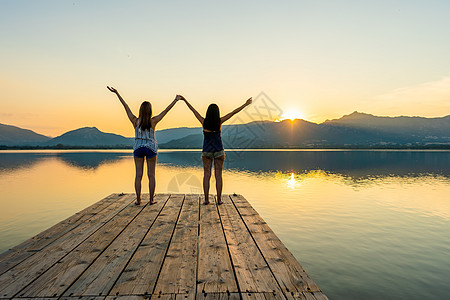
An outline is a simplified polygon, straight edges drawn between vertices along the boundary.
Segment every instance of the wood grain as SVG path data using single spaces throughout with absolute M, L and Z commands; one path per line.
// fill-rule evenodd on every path
M 256 242 L 260 250 L 281 287 L 285 293 L 294 292 L 322 292 L 319 288 L 309 276 L 300 264 L 275 234 L 263 219 L 250 204 L 247 200 L 240 195 L 230 197 L 231 198 L 245 223 L 249 231 Z
M 198 267 L 197 293 L 227 292 L 234 293 L 238 292 L 234 274 L 224 234 L 215 201 L 213 201 L 208 205 L 204 205 L 204 196 L 200 197 L 200 213 Z M 214 199 L 212 196 L 210 199 Z
M 240 216 L 229 197 L 225 196 L 223 199 L 223 204 L 219 206 L 219 212 L 230 253 L 232 262 L 235 270 L 239 287 L 242 292 L 261 292 L 282 294 L 281 290 L 277 282 L 266 263 L 257 246 L 253 240 L 250 234 L 247 230 Z
M 285 299 L 328 300 L 294 257 L 245 198 L 239 195 L 223 195 L 224 205 L 217 205 L 215 200 L 208 205 L 203 205 L 203 196 L 196 194 L 157 194 L 157 205 L 134 205 L 135 194 L 120 195 L 113 194 L 19 245 L 0 255 L 0 299 L 65 299 L 69 300 L 82 299 L 104 300 L 139 299 L 209 300 L 216 299 Z
M 22 261 L 56 241 L 62 236 L 85 222 L 108 206 L 117 201 L 122 201 L 126 199 L 125 195 L 120 196 L 117 194 L 112 194 L 77 213 L 33 237 L 14 247 L 0 254 L 0 274 L 2 274 Z
M 140 245 L 136 252 L 124 270 L 111 291 L 110 295 L 147 294 L 152 294 L 156 282 L 175 227 L 182 205 L 184 199 L 184 195 L 172 195 L 169 199 L 162 211 Z
M 199 195 L 186 195 L 176 227 L 158 279 L 154 292 L 154 294 L 195 294 L 196 290 L 197 256 L 198 228 L 199 204 Z
M 112 219 L 80 245 L 31 284 L 25 289 L 18 294 L 22 297 L 27 297 L 32 295 L 41 297 L 50 296 L 61 296 L 64 291 L 75 282 L 82 273 L 91 265 L 122 231 L 142 210 L 144 206 L 134 206 L 132 204 L 120 212 Z M 157 199 L 164 201 L 167 196 L 159 196 Z
M 0 276 L 0 297 L 12 297 L 29 284 L 41 275 L 84 241 L 92 234 L 103 226 L 117 214 L 128 206 L 131 206 L 134 199 L 134 195 L 126 195 L 126 201 L 115 202 L 103 210 L 101 214 L 97 214 L 79 226 L 78 226 L 64 235 L 55 243 L 34 254 Z
M 115 231 L 121 232 L 117 237 L 101 254 L 89 267 L 70 287 L 64 294 L 64 296 L 96 296 L 107 295 L 115 282 L 128 262 L 138 246 L 146 234 L 163 207 L 167 199 L 166 195 L 156 198 L 158 202 L 153 205 L 146 205 L 138 215 L 124 228 L 118 227 Z

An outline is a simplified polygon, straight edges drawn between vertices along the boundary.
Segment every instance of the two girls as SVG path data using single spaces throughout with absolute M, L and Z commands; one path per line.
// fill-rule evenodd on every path
M 204 204 L 209 204 L 209 194 L 211 171 L 213 163 L 215 174 L 218 205 L 223 203 L 221 198 L 223 182 L 222 177 L 222 173 L 225 156 L 224 150 L 221 138 L 221 125 L 252 102 L 252 98 L 248 99 L 245 103 L 225 116 L 220 117 L 219 107 L 215 104 L 209 105 L 205 117 L 202 117 L 188 101 L 183 96 L 177 95 L 170 105 L 159 114 L 154 117 L 152 113 L 152 107 L 150 103 L 146 101 L 142 102 L 139 112 L 139 117 L 135 116 L 117 90 L 111 87 L 107 87 L 111 92 L 115 93 L 124 107 L 128 117 L 132 124 L 135 130 L 135 140 L 133 151 L 136 171 L 135 182 L 135 188 L 137 199 L 135 204 L 140 206 L 141 200 L 141 183 L 143 174 L 144 162 L 145 158 L 147 162 L 147 172 L 149 180 L 150 201 L 150 205 L 155 203 L 154 196 L 156 182 L 155 177 L 155 171 L 158 147 L 155 135 L 155 127 L 175 104 L 179 100 L 184 101 L 197 119 L 202 124 L 204 137 L 203 146 L 202 157 L 204 172 L 203 183 L 203 187 L 205 198 Z

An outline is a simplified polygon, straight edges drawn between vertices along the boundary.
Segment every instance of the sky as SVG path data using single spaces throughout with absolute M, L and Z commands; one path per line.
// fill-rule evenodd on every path
M 0 0 L 0 123 L 27 128 L 48 136 L 57 136 L 69 130 L 94 125 L 102 131 L 132 136 L 133 128 L 117 98 L 106 89 L 107 85 L 116 87 L 136 115 L 142 100 L 151 101 L 155 113 L 159 113 L 180 93 L 203 115 L 209 103 L 217 103 L 223 115 L 244 103 L 246 99 L 263 94 L 278 108 L 278 116 L 270 116 L 272 120 L 292 116 L 318 123 L 357 111 L 384 116 L 413 116 L 438 117 L 450 114 L 450 1 L 443 0 L 349 1 L 169 1 L 14 1 Z M 184 103 L 179 102 L 158 125 L 157 129 L 200 125 Z M 233 122 L 252 121 L 243 117 Z M 262 103 L 254 100 L 253 110 Z

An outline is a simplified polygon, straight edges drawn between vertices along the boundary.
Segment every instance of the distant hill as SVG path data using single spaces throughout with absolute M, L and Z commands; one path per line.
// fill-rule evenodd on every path
M 222 137 L 225 148 L 317 148 L 344 147 L 355 148 L 366 147 L 370 148 L 423 147 L 439 147 L 450 148 L 450 116 L 438 118 L 408 117 L 380 117 L 358 112 L 354 112 L 338 119 L 328 120 L 320 124 L 298 119 L 278 122 L 266 121 L 259 121 L 246 124 L 226 125 L 222 127 Z M 52 139 L 31 131 L 12 126 L 0 124 L 0 145 L 11 146 L 22 146 L 26 145 L 46 147 L 132 147 L 134 139 L 115 134 L 102 132 L 95 127 L 87 127 L 74 130 Z M 197 149 L 202 148 L 203 136 L 201 127 L 190 128 L 184 127 L 156 131 L 156 137 L 160 148 Z
M 450 115 L 448 116 L 435 118 L 413 117 L 406 116 L 390 117 L 381 117 L 355 111 L 352 114 L 346 115 L 338 119 L 328 120 L 321 124 L 340 126 L 349 128 L 362 129 L 397 135 L 407 136 L 418 139 L 432 141 L 450 135 Z
M 189 135 L 201 132 L 201 131 L 200 127 L 189 128 L 187 127 L 182 127 L 178 128 L 173 128 L 161 130 L 157 130 L 155 133 L 158 143 L 166 143 L 172 140 L 174 140 L 182 138 Z
M 439 118 L 401 117 L 379 117 L 361 113 L 355 112 L 339 119 L 331 120 L 318 124 L 298 119 L 293 121 L 287 120 L 280 122 L 255 122 L 244 124 L 224 126 L 222 130 L 223 143 L 226 148 L 289 148 L 304 147 L 308 148 L 321 147 L 382 147 L 442 145 L 450 145 L 450 116 Z M 202 148 L 202 134 L 200 128 L 198 133 L 190 135 L 161 144 L 161 148 Z
M 368 145 L 383 142 L 385 139 L 378 137 L 377 134 L 371 132 L 349 128 L 323 125 L 297 119 L 293 121 L 287 120 L 280 122 L 255 122 L 243 124 L 223 126 L 222 131 L 222 139 L 225 148 L 282 148 L 305 147 L 324 146 L 363 145 Z M 200 127 L 197 134 L 189 135 L 182 138 L 173 140 L 164 144 L 160 143 L 161 148 L 202 148 L 203 135 Z M 389 139 L 390 142 L 395 139 Z
M 51 139 L 46 136 L 37 133 L 31 130 L 25 129 L 20 128 L 15 126 L 3 124 L 0 123 L 0 145 L 10 146 L 15 145 L 32 145 L 45 142 Z
M 134 140 L 129 138 L 124 137 L 120 135 L 110 133 L 106 133 L 102 132 L 95 127 L 86 127 L 67 132 L 60 136 L 54 138 L 42 144 L 42 146 L 55 146 L 59 144 L 66 146 L 83 146 L 87 147 L 92 146 L 122 146 L 127 145 L 132 146 Z

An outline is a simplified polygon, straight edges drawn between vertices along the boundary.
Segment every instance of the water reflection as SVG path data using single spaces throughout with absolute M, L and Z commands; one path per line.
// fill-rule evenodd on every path
M 256 171 L 263 171 L 302 172 L 314 170 L 322 170 L 327 172 L 338 173 L 357 177 L 375 175 L 404 175 L 430 173 L 446 175 L 450 175 L 450 152 L 446 151 L 293 151 L 273 152 L 269 151 L 259 152 L 248 151 L 239 153 L 239 160 L 233 152 L 229 156 L 234 155 L 235 159 L 229 162 L 228 167 Z
M 294 173 L 291 173 L 287 182 L 288 187 L 291 187 L 289 188 L 294 189 L 296 186 L 298 182 L 298 180 L 296 180 L 295 175 Z
M 89 153 L 77 152 L 72 153 L 59 153 L 55 155 L 65 163 L 71 166 L 82 169 L 96 169 L 100 166 L 104 164 L 109 164 L 114 163 L 130 155 L 126 153 L 111 153 L 107 152 L 105 153 L 99 152 Z
M 114 163 L 130 155 L 129 152 L 108 152 L 98 151 L 94 152 L 78 151 L 73 152 L 65 151 L 58 152 L 56 151 L 51 151 L 49 152 L 0 152 L 0 172 L 5 172 L 23 168 L 30 168 L 34 165 L 43 161 L 55 158 L 70 166 L 84 170 L 92 169 L 94 170 L 104 164 Z
M 336 173 L 355 178 L 364 178 L 382 176 L 411 176 L 427 174 L 437 174 L 446 177 L 450 176 L 450 151 L 353 151 L 349 150 L 315 151 L 252 151 L 228 150 L 225 168 L 243 171 L 262 172 L 305 173 L 316 170 L 332 173 Z M 131 151 L 127 150 L 114 151 L 95 151 L 25 152 L 0 152 L 0 171 L 28 167 L 42 160 L 50 158 L 56 158 L 71 166 L 82 169 L 96 169 L 103 164 L 113 163 L 131 155 Z M 178 151 L 162 150 L 158 157 L 158 162 L 164 164 L 185 167 L 201 167 L 200 151 Z
M 0 172 L 5 172 L 26 167 L 29 168 L 40 161 L 48 158 L 48 154 L 44 153 L 17 153 L 1 152 L 0 150 Z
M 444 151 L 338 151 L 240 151 L 228 150 L 224 168 L 235 169 L 242 171 L 267 172 L 279 171 L 283 172 L 296 173 L 309 172 L 315 170 L 321 170 L 326 172 L 337 173 L 357 178 L 375 176 L 402 176 L 406 175 L 410 176 L 426 174 L 438 174 L 444 176 L 450 176 L 450 151 Z M 200 153 L 193 151 L 185 152 L 171 152 L 161 153 L 158 158 L 158 162 L 181 166 L 201 166 Z

